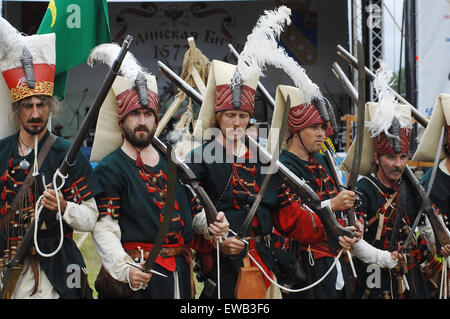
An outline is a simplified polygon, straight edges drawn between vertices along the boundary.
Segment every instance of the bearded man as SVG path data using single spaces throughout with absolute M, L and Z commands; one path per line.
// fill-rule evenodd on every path
M 98 197 L 99 219 L 93 232 L 94 245 L 102 261 L 102 267 L 96 285 L 100 298 L 114 298 L 118 291 L 107 291 L 106 285 L 102 285 L 101 279 L 112 277 L 122 288 L 125 283 L 126 297 L 136 299 L 181 299 L 194 297 L 194 291 L 192 255 L 190 246 L 194 241 L 194 232 L 192 226 L 192 218 L 200 209 L 184 185 L 177 178 L 172 218 L 160 253 L 156 259 L 153 270 L 163 276 L 145 272 L 131 264 L 144 262 L 149 256 L 164 218 L 168 201 L 168 165 L 166 155 L 153 146 L 152 142 L 158 123 L 158 109 L 157 86 L 155 77 L 143 71 L 131 79 L 129 74 L 117 77 L 99 115 L 92 153 L 91 160 L 98 162 L 94 172 L 101 189 Z M 218 220 L 222 219 L 223 213 L 218 212 Z
M 73 239 L 73 230 L 88 232 L 93 231 L 98 215 L 98 210 L 94 199 L 95 191 L 92 168 L 84 154 L 79 151 L 74 165 L 70 167 L 65 182 L 60 191 L 48 187 L 55 173 L 64 160 L 71 144 L 66 140 L 51 134 L 47 127 L 51 115 L 55 114 L 58 108 L 57 102 L 53 96 L 55 65 L 55 34 L 22 37 L 6 20 L 0 19 L 0 33 L 2 51 L 12 43 L 16 44 L 8 50 L 0 52 L 0 69 L 3 76 L 0 80 L 0 98 L 4 103 L 1 109 L 0 139 L 0 212 L 1 227 L 0 232 L 0 273 L 13 258 L 30 226 L 39 202 L 39 206 L 41 226 L 36 231 L 37 239 L 25 258 L 23 270 L 13 291 L 6 292 L 6 298 L 69 299 L 92 297 L 92 293 L 87 284 L 87 272 L 82 254 Z

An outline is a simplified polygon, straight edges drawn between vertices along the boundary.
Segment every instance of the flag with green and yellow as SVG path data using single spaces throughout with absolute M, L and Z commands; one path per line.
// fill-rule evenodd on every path
M 99 44 L 111 42 L 110 31 L 108 17 L 107 0 L 51 0 L 37 33 L 38 34 L 56 33 L 56 64 L 55 77 L 54 96 L 61 100 L 64 100 L 67 84 L 68 74 L 68 70 L 86 61 L 92 49 Z

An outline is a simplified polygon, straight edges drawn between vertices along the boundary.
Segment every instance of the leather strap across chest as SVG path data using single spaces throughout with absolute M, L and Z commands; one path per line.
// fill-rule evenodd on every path
M 6 216 L 3 217 L 0 226 L 0 232 L 4 232 L 5 228 L 10 216 L 15 213 L 18 209 L 21 200 L 30 188 L 34 181 L 34 176 L 30 170 L 15 197 L 11 203 L 7 212 Z M 47 139 L 39 151 L 37 161 L 38 159 L 38 166 L 41 167 L 47 155 L 57 138 L 57 136 L 51 133 L 50 133 Z

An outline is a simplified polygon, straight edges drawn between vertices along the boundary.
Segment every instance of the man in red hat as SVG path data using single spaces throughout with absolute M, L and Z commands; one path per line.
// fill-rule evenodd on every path
M 417 191 L 407 175 L 413 172 L 406 172 L 412 125 L 411 110 L 409 106 L 399 104 L 390 89 L 392 72 L 385 69 L 385 64 L 381 61 L 381 67 L 377 70 L 374 84 L 378 97 L 378 103 L 370 102 L 366 104 L 366 113 L 363 149 L 359 174 L 363 177 L 357 183 L 357 187 L 361 194 L 361 206 L 358 210 L 365 220 L 364 239 L 376 248 L 390 252 L 397 260 L 397 265 L 393 268 L 381 268 L 365 263 L 359 265 L 361 275 L 358 279 L 355 291 L 355 298 L 390 299 L 409 298 L 414 299 L 431 297 L 421 267 L 425 253 L 441 253 L 446 257 L 447 251 L 436 252 L 434 232 L 428 217 L 424 214 L 419 221 L 417 229 L 411 229 L 423 204 L 415 195 Z M 421 143 L 436 146 L 432 139 L 424 139 Z M 409 234 L 413 234 L 407 247 L 405 242 Z M 427 155 L 434 157 L 435 152 L 426 151 Z M 432 125 L 430 130 L 436 129 Z M 350 150 L 348 157 L 352 156 Z
M 322 206 L 328 205 L 335 214 L 339 222 L 345 227 L 343 212 L 353 206 L 356 198 L 355 192 L 346 190 L 340 191 L 323 156 L 320 151 L 330 125 L 328 120 L 318 107 L 319 99 L 310 99 L 301 95 L 299 88 L 292 86 L 281 85 L 277 87 L 276 105 L 272 122 L 271 134 L 280 127 L 280 120 L 285 112 L 289 112 L 288 121 L 288 131 L 287 147 L 280 155 L 280 161 L 296 175 L 306 180 L 322 201 Z M 328 270 L 334 261 L 335 255 L 329 251 L 327 239 L 310 245 L 300 244 L 300 251 L 297 243 L 291 242 L 293 250 L 298 250 L 292 253 L 296 254 L 301 261 L 301 267 L 306 271 L 306 277 L 303 282 L 290 282 L 294 289 L 307 286 L 319 280 Z M 351 293 L 349 285 L 349 275 L 346 262 L 342 257 L 332 271 L 321 283 L 304 292 L 286 295 L 290 298 L 325 298 L 329 299 L 344 298 L 351 298 Z
M 5 103 L 2 109 L 2 120 L 13 120 L 15 125 L 8 134 L 5 128 L 10 128 L 9 123 L 2 124 L 3 138 L 0 142 L 0 190 L 1 231 L 0 252 L 3 272 L 21 246 L 23 237 L 30 227 L 30 221 L 35 215 L 35 210 L 40 211 L 39 221 L 43 223 L 37 231 L 37 240 L 24 262 L 24 268 L 13 291 L 7 291 L 5 298 L 88 298 L 93 296 L 87 284 L 87 272 L 82 255 L 72 237 L 74 230 L 86 232 L 92 231 L 98 216 L 98 212 L 94 198 L 95 190 L 90 163 L 80 151 L 75 165 L 70 168 L 68 176 L 64 177 L 65 184 L 58 193 L 53 189 L 48 188 L 56 171 L 64 160 L 70 145 L 68 141 L 51 134 L 47 127 L 50 116 L 57 111 L 57 102 L 52 95 L 55 66 L 55 34 L 26 36 L 21 35 L 2 18 L 0 24 L 2 47 L 5 51 L 0 52 L 0 68 L 3 74 L 0 85 L 0 94 L 4 100 L 12 101 L 12 108 Z M 36 207 L 38 199 L 41 205 L 42 211 Z
M 168 166 L 166 157 L 173 154 L 164 154 L 152 144 L 158 121 L 158 103 L 156 77 L 145 72 L 136 64 L 132 67 L 140 71 L 136 74 L 127 69 L 124 76 L 117 76 L 108 96 L 101 108 L 90 160 L 98 162 L 94 172 L 101 190 L 97 198 L 100 216 L 93 233 L 95 247 L 101 259 L 103 267 L 96 282 L 99 298 L 170 299 L 189 299 L 195 297 L 191 246 L 194 242 L 195 237 L 192 226 L 192 218 L 199 208 L 193 200 L 187 189 L 177 177 L 175 198 L 168 198 Z M 157 257 L 153 268 L 158 274 L 144 272 L 131 264 L 140 265 L 147 259 L 154 246 L 169 200 L 175 201 L 169 230 L 166 234 L 161 252 Z M 91 54 L 103 50 L 110 52 L 117 46 L 113 44 L 105 44 L 96 48 Z M 124 65 L 131 66 L 127 59 L 132 55 L 128 52 Z M 107 280 L 120 283 L 112 286 L 108 286 Z M 214 224 L 226 228 L 226 221 Z M 222 220 L 224 213 L 219 213 L 218 220 Z M 108 287 L 118 287 L 123 288 L 108 290 Z M 215 229 L 209 228 L 213 235 Z
M 414 183 L 408 183 L 409 178 L 406 174 L 409 146 L 411 136 L 412 122 L 410 106 L 399 104 L 390 91 L 389 83 L 392 73 L 384 70 L 384 63 L 381 63 L 382 67 L 378 70 L 374 83 L 379 98 L 378 103 L 370 102 L 366 104 L 366 128 L 364 132 L 364 142 L 360 173 L 362 177 L 357 183 L 357 187 L 361 194 L 361 206 L 358 210 L 365 220 L 364 239 L 376 248 L 390 252 L 397 257 L 397 265 L 393 268 L 381 268 L 365 263 L 358 265 L 361 275 L 358 279 L 355 291 L 355 298 L 388 299 L 418 298 L 422 299 L 431 298 L 426 280 L 421 269 L 424 254 L 427 250 L 434 255 L 436 251 L 433 230 L 426 214 L 421 217 L 417 229 L 411 229 L 423 203 L 413 195 L 418 191 L 414 189 Z M 412 231 L 412 236 L 408 247 L 403 247 L 408 236 Z M 418 229 L 420 236 L 415 233 Z M 428 139 L 424 142 L 430 143 Z
M 383 132 L 373 138 L 374 147 L 373 160 L 373 171 L 358 181 L 357 187 L 361 194 L 361 207 L 357 210 L 365 217 L 366 225 L 364 236 L 365 240 L 377 248 L 394 252 L 399 250 L 401 242 L 405 240 L 411 226 L 414 222 L 418 210 L 416 200 L 410 196 L 414 193 L 401 178 L 407 165 L 410 135 L 410 129 L 398 127 L 398 140 L 388 136 Z M 392 299 L 403 298 L 429 298 L 429 292 L 424 278 L 420 270 L 421 255 L 419 250 L 420 238 L 412 243 L 411 253 L 405 262 L 409 266 L 406 272 L 399 259 L 399 265 L 392 269 L 376 268 L 362 264 L 361 275 L 355 293 L 356 298 Z M 422 228 L 422 235 L 430 235 L 430 227 L 427 234 L 427 228 Z M 425 226 L 425 218 L 419 227 Z M 396 127 L 395 120 L 392 126 Z
M 264 165 L 246 145 L 241 138 L 247 129 L 253 114 L 255 89 L 258 82 L 258 76 L 250 76 L 244 80 L 237 95 L 229 85 L 237 67 L 224 62 L 213 60 L 210 69 L 207 88 L 193 135 L 204 143 L 192 151 L 186 159 L 200 182 L 215 204 L 217 209 L 223 211 L 233 231 L 238 232 L 247 216 L 254 201 L 257 196 L 265 176 Z M 318 216 L 304 209 L 299 202 L 292 200 L 293 194 L 287 190 L 276 173 L 271 178 L 251 223 L 244 233 L 248 241 L 248 246 L 237 236 L 230 234 L 219 246 L 220 253 L 219 264 L 220 273 L 217 272 L 217 261 L 213 256 L 209 259 L 211 263 L 207 263 L 208 258 L 204 257 L 203 271 L 206 278 L 216 283 L 220 280 L 220 295 L 224 298 L 239 298 L 242 287 L 242 279 L 245 267 L 260 265 L 267 276 L 261 277 L 261 284 L 255 283 L 255 288 L 247 298 L 282 298 L 277 281 L 278 276 L 277 259 L 280 247 L 276 245 L 274 229 L 284 236 L 294 238 L 303 243 L 308 244 L 325 240 L 324 228 Z M 205 289 L 200 298 L 216 298 L 219 292 Z M 341 245 L 350 248 L 353 240 L 341 238 Z M 214 252 L 215 244 L 210 246 L 210 252 L 204 251 L 205 255 Z M 215 134 L 210 133 L 211 128 Z

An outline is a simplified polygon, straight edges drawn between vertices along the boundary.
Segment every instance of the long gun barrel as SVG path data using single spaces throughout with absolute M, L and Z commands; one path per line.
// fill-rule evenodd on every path
M 203 99 L 199 92 L 198 92 L 190 86 L 180 77 L 162 62 L 161 61 L 157 61 L 158 65 L 163 73 L 173 82 L 177 84 L 183 92 L 184 92 L 195 102 L 200 105 L 202 104 Z
M 87 136 L 90 129 L 97 119 L 100 108 L 108 93 L 116 77 L 125 56 L 133 39 L 129 34 L 125 39 L 117 58 L 116 58 L 111 66 L 95 99 L 82 123 L 80 128 L 75 138 L 68 151 L 65 159 L 59 168 L 61 174 L 65 175 L 70 167 L 74 165 L 75 159 L 81 147 L 83 141 Z
M 354 237 L 354 233 L 338 223 L 333 212 L 328 206 L 322 207 L 320 198 L 317 194 L 304 180 L 300 178 L 291 171 L 282 163 L 277 160 L 276 162 L 277 168 L 277 173 L 283 181 L 293 192 L 299 196 L 304 204 L 315 213 L 317 214 L 324 225 L 331 251 L 336 252 L 339 246 L 338 237 L 341 236 Z M 250 137 L 246 134 L 245 138 L 246 144 L 251 150 L 257 150 L 258 155 L 262 162 L 271 162 L 272 158 L 271 154 Z
M 442 245 L 450 244 L 450 238 L 447 230 L 441 219 L 438 215 L 435 209 L 429 204 L 429 200 L 425 191 L 421 183 L 417 179 L 412 171 L 407 164 L 405 171 L 403 175 L 405 179 L 413 188 L 416 192 L 417 199 L 419 203 L 424 203 L 421 208 L 428 218 L 429 219 L 435 235 L 436 244 L 437 248 L 444 246 Z M 358 94 L 356 91 L 356 98 L 358 98 Z M 410 110 L 415 110 L 412 106 Z M 425 119 L 427 125 L 428 121 L 429 120 Z M 439 251 L 436 252 L 439 253 Z
M 87 136 L 91 127 L 97 118 L 101 106 L 116 77 L 125 56 L 133 39 L 131 36 L 127 36 L 123 43 L 120 51 L 116 59 L 111 66 L 107 75 L 97 96 L 89 110 L 76 136 L 59 168 L 61 175 L 67 175 L 71 166 L 75 165 L 75 160 L 83 141 Z M 28 255 L 33 244 L 35 224 L 34 218 L 25 234 L 22 242 L 17 251 L 13 260 L 8 265 L 3 279 L 2 294 L 2 299 L 10 299 L 13 293 L 24 264 L 25 259 Z
M 446 245 L 450 245 L 450 235 L 442 219 L 440 218 L 435 209 L 431 204 L 426 192 L 423 186 L 408 166 L 407 165 L 405 171 L 403 175 L 405 177 L 405 181 L 411 185 L 416 192 L 417 200 L 418 202 L 422 203 L 421 209 L 425 214 L 428 218 L 432 227 L 435 236 L 436 252 L 437 255 L 440 255 L 440 248 Z M 405 249 L 409 248 L 404 246 L 403 248 Z M 415 231 L 412 228 L 411 231 Z
M 339 65 L 338 63 L 334 62 L 332 65 L 332 71 L 333 73 L 342 85 L 345 90 L 349 95 L 354 103 L 357 104 L 358 102 L 358 95 L 356 90 L 353 85 L 347 77 L 342 69 Z
M 354 237 L 354 233 L 348 229 L 341 226 L 337 221 L 333 213 L 329 207 L 321 207 L 321 201 L 317 194 L 305 182 L 294 174 L 280 162 L 277 160 L 277 172 L 285 182 L 298 195 L 299 195 L 307 206 L 318 215 L 325 227 L 330 245 L 330 250 L 334 252 L 338 249 L 338 237 L 341 236 Z M 271 162 L 272 156 L 255 141 L 246 134 L 245 141 L 247 146 L 252 150 L 258 150 L 259 157 L 263 163 L 267 163 Z M 190 87 L 187 83 L 177 76 L 171 76 L 171 72 L 164 72 L 168 77 L 172 81 L 179 87 L 189 96 L 193 93 L 195 94 L 195 98 L 201 99 L 200 104 L 203 98 L 199 93 Z M 159 65 L 164 67 L 165 70 L 170 69 L 158 60 Z
M 423 115 L 413 106 L 407 101 L 399 94 L 395 90 L 391 89 L 392 94 L 402 103 L 409 106 L 411 109 L 412 114 L 416 121 L 424 127 L 428 126 L 428 119 Z M 337 54 L 341 57 L 348 63 L 357 69 L 358 67 L 358 63 L 357 59 L 340 45 L 337 45 Z M 369 80 L 373 81 L 375 78 L 375 74 L 369 69 L 365 66 L 365 72 L 369 79 Z

